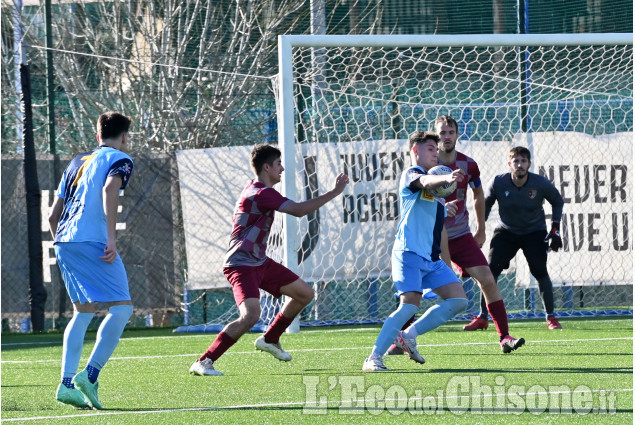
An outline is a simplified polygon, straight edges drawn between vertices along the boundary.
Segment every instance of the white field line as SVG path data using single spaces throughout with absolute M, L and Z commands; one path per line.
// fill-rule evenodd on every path
M 530 341 L 529 344 L 548 344 L 556 342 L 579 343 L 584 343 L 594 341 L 608 341 L 633 340 L 633 337 L 623 337 L 619 338 L 605 338 L 583 339 L 571 339 Z M 143 356 L 111 357 L 108 361 L 121 360 L 153 359 L 164 358 L 187 357 L 200 357 L 200 353 L 182 354 Z M 341 348 L 325 348 L 309 349 L 285 350 L 289 352 L 318 352 L 322 351 L 367 350 L 372 349 L 372 347 L 345 347 Z M 474 346 L 499 344 L 496 342 L 475 342 L 471 343 L 463 343 L 459 344 L 455 343 L 439 344 L 418 344 L 417 347 L 444 347 L 451 346 L 455 347 L 462 346 Z M 2 360 L 0 363 L 5 364 L 17 364 L 28 363 L 32 364 L 37 363 L 60 362 L 60 359 L 37 360 Z M 253 351 L 241 352 L 230 352 L 225 355 L 240 354 L 260 354 L 261 352 L 254 349 Z M 123 338 L 122 342 L 126 341 Z
M 217 333 L 202 333 L 190 334 L 185 333 L 179 334 L 165 336 L 143 337 L 123 337 L 120 341 L 148 340 L 176 338 L 210 338 Z M 327 333 L 340 333 L 353 331 L 356 332 L 378 332 L 380 328 L 378 327 L 366 328 L 325 329 L 302 330 L 300 334 Z M 1 347 L 40 345 L 62 345 L 61 339 L 56 341 L 29 342 L 13 343 L 7 343 L 1 344 Z M 534 328 L 536 327 L 536 321 L 520 321 L 518 322 L 513 322 L 513 328 L 525 327 Z M 633 320 L 631 319 L 621 319 L 603 319 L 602 322 L 613 321 L 618 321 Z M 450 323 L 443 326 L 447 329 L 454 324 Z M 89 338 L 84 341 L 91 341 Z
M 210 338 L 217 333 L 197 333 L 195 334 L 178 334 L 166 336 L 144 337 L 122 337 L 121 341 L 143 340 L 166 339 L 178 337 L 179 338 Z M 302 331 L 303 334 L 322 333 L 330 333 L 347 332 L 352 330 L 356 332 L 360 332 L 373 331 L 378 332 L 378 328 L 360 328 L 358 329 L 343 329 L 321 330 L 314 330 Z M 9 343 L 1 344 L 1 347 L 39 345 L 62 345 L 61 339 L 56 341 L 27 342 L 15 343 Z M 90 339 L 86 339 L 86 341 L 91 341 Z
M 301 401 L 297 402 L 270 403 L 243 405 L 172 409 L 164 409 L 129 411 L 121 412 L 105 412 L 70 415 L 26 417 L 6 419 L 2 419 L 1 422 L 32 421 L 45 421 L 98 416 L 162 414 L 171 413 L 199 411 L 198 412 L 250 409 L 277 407 L 300 406 L 311 408 L 317 403 L 313 402 Z M 521 397 L 547 395 L 584 393 L 588 393 L 588 390 L 572 391 L 550 391 L 536 392 L 516 393 L 514 394 Z M 488 397 L 496 397 L 500 395 L 496 394 L 480 394 L 470 395 L 444 396 L 442 400 L 465 399 Z M 352 400 L 338 400 L 326 401 L 327 405 L 353 406 L 359 403 L 359 399 Z M 376 399 L 375 401 L 393 401 L 397 402 L 402 401 L 416 401 L 423 400 L 427 397 L 408 397 L 407 399 L 391 398 Z M 594 389 L 590 391 L 594 393 L 609 392 L 632 392 L 633 388 L 627 389 Z M 441 406 L 448 406 L 445 402 Z M 363 413 L 364 408 L 360 407 Z
M 176 337 L 181 338 L 210 338 L 218 333 L 199 333 L 191 334 L 183 333 L 174 335 L 147 337 L 122 337 L 121 341 L 142 340 L 167 339 Z M 303 330 L 301 334 L 324 333 L 336 333 L 353 331 L 358 332 L 364 332 L 373 331 L 378 332 L 379 328 L 375 326 L 375 328 L 342 329 L 320 330 Z M 2 347 L 17 346 L 40 345 L 49 345 L 62 344 L 61 339 L 56 341 L 27 342 L 15 343 L 9 343 L 1 344 Z M 85 341 L 91 341 L 89 338 Z

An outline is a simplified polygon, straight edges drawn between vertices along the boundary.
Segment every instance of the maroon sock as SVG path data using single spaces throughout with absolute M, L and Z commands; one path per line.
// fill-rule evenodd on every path
M 490 314 L 496 327 L 498 333 L 501 338 L 508 335 L 508 322 L 506 310 L 503 300 L 501 300 L 488 304 L 487 307 Z
M 221 331 L 211 345 L 207 350 L 199 359 L 199 361 L 209 358 L 214 361 L 221 357 L 229 348 L 237 342 L 237 341 L 227 334 Z
M 267 331 L 265 332 L 264 337 L 265 342 L 274 344 L 279 342 L 279 338 L 293 321 L 293 318 L 286 318 L 280 311 L 277 315 L 273 322 Z
M 402 330 L 406 330 L 414 321 L 416 317 L 414 314 L 402 327 Z

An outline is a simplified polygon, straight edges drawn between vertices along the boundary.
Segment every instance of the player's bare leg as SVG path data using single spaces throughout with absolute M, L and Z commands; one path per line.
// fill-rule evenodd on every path
M 299 279 L 281 288 L 281 293 L 289 298 L 282 308 L 281 312 L 284 316 L 292 319 L 301 312 L 304 307 L 309 304 L 314 297 L 314 290 L 305 282 L 301 279 Z
M 476 280 L 485 297 L 487 304 L 490 304 L 497 301 L 502 300 L 502 295 L 488 266 L 478 266 L 467 268 L 466 271 L 472 278 Z
M 281 293 L 289 298 L 287 300 L 267 331 L 255 341 L 255 345 L 258 349 L 268 352 L 281 361 L 291 361 L 291 355 L 282 348 L 279 341 L 280 337 L 304 307 L 310 303 L 314 296 L 314 291 L 308 284 L 301 279 L 299 279 L 281 288 Z
M 500 338 L 500 341 L 503 352 L 508 353 L 521 347 L 525 342 L 523 338 L 515 339 L 509 335 L 507 315 L 504 303 L 502 299 L 502 295 L 497 285 L 493 274 L 488 266 L 478 266 L 465 269 L 468 274 L 476 280 L 481 290 L 486 302 L 488 310 L 493 320 Z M 487 320 L 477 317 L 472 323 L 464 327 L 465 331 L 474 329 L 466 329 L 471 325 L 477 329 L 483 329 L 483 324 L 477 321 L 485 321 L 484 329 L 487 329 Z
M 237 340 L 254 326 L 260 318 L 261 313 L 260 300 L 257 298 L 247 298 L 238 306 L 240 315 L 238 319 L 226 325 L 223 331 L 234 339 Z

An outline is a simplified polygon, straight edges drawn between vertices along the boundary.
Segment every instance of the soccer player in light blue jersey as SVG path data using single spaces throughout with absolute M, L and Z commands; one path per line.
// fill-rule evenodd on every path
M 464 177 L 462 170 L 458 169 L 447 175 L 429 175 L 428 171 L 438 164 L 438 138 L 437 134 L 417 131 L 409 137 L 409 148 L 412 165 L 402 174 L 399 187 L 400 215 L 397 233 L 392 252 L 392 278 L 400 299 L 399 307 L 386 319 L 370 355 L 364 362 L 363 371 L 388 371 L 383 362 L 383 356 L 393 341 L 406 352 L 413 361 L 422 364 L 426 362 L 418 351 L 416 341 L 417 336 L 435 329 L 466 308 L 467 300 L 462 286 L 450 266 L 447 235 L 444 225 L 446 210 L 444 200 L 435 198 L 427 191 L 449 183 L 462 181 Z M 431 307 L 417 320 L 404 330 L 399 332 L 403 325 L 417 312 L 424 291 L 432 291 L 444 300 L 440 303 Z M 447 214 L 452 215 L 456 213 L 456 205 L 450 203 L 447 207 Z
M 133 160 L 121 150 L 126 146 L 131 119 L 117 112 L 107 112 L 99 117 L 97 125 L 98 148 L 75 157 L 69 164 L 61 179 L 49 218 L 50 229 L 54 239 L 55 253 L 68 294 L 74 306 L 74 314 L 66 328 L 63 341 L 62 380 L 55 395 L 58 402 L 80 408 L 103 409 L 97 395 L 98 386 L 97 377 L 117 346 L 121 335 L 133 311 L 126 271 L 117 250 L 116 241 L 116 227 L 119 191 L 126 187 L 133 170 Z M 105 303 L 109 308 L 109 312 L 98 329 L 96 342 L 85 369 L 76 374 L 80 360 L 86 331 L 94 315 L 96 302 Z

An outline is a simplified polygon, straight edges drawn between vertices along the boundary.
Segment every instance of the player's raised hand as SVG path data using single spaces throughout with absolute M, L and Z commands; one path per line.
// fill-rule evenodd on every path
M 448 203 L 447 201 L 445 205 L 448 217 L 454 217 L 456 214 L 458 210 L 458 200 L 454 200 L 449 202 Z
M 556 252 L 563 247 L 563 243 L 559 231 L 559 223 L 552 223 L 552 228 L 549 234 L 545 237 L 545 242 L 549 243 L 548 248 L 553 251 Z
M 462 169 L 455 169 L 451 174 L 447 174 L 447 183 L 451 183 L 455 181 L 458 183 L 459 182 L 463 181 L 465 175 L 464 174 Z
M 336 178 L 334 188 L 333 190 L 338 194 L 342 193 L 342 192 L 349 182 L 349 178 L 346 174 L 342 173 L 340 173 Z

